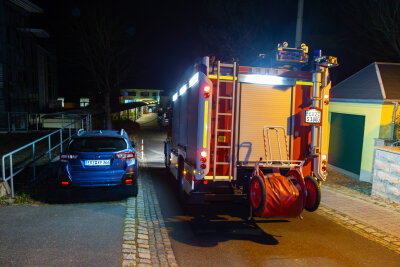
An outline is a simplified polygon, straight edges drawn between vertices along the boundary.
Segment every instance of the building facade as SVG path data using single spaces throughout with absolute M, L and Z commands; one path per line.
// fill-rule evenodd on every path
M 124 104 L 134 102 L 142 102 L 154 104 L 160 104 L 160 95 L 162 91 L 163 90 L 145 89 L 122 89 L 121 92 L 120 103 Z
M 400 98 L 400 63 L 392 63 L 374 62 L 346 79 L 335 86 L 331 90 L 331 97 L 329 109 L 330 134 L 328 160 L 329 163 L 340 172 L 362 181 L 371 182 L 372 178 L 372 174 L 375 139 L 399 139 L 400 135 L 397 130 L 400 123 L 400 110 L 399 106 Z
M 49 107 L 49 101 L 57 99 L 57 80 L 55 59 L 44 47 L 40 45 L 43 38 L 49 38 L 49 34 L 45 31 L 41 29 L 34 29 L 30 27 L 31 16 L 38 14 L 43 13 L 42 9 L 33 3 L 27 0 L 0 0 L 0 112 L 39 112 L 44 111 Z

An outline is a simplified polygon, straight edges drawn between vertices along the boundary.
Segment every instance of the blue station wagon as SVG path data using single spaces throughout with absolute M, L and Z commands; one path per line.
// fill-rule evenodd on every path
M 134 143 L 131 143 L 127 134 L 124 130 L 118 131 L 101 130 L 95 131 L 84 131 L 80 129 L 77 134 L 73 136 L 66 149 L 60 156 L 60 166 L 58 170 L 58 180 L 62 187 L 98 187 L 119 186 L 119 185 L 132 187 L 133 195 L 137 195 L 137 186 L 138 164 Z

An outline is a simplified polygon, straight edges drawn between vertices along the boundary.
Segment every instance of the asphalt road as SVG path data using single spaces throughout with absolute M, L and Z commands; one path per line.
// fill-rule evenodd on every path
M 165 135 L 161 133 L 152 132 L 148 129 L 141 134 L 144 140 L 145 159 L 148 167 L 142 170 L 143 179 L 152 179 L 157 193 L 174 252 L 179 266 L 335 266 L 400 266 L 400 255 L 341 226 L 315 213 L 303 212 L 304 220 L 296 219 L 281 220 L 265 219 L 257 219 L 253 222 L 247 221 L 248 211 L 247 207 L 243 205 L 222 204 L 182 206 L 177 200 L 175 184 L 171 175 L 163 168 L 162 141 Z
M 130 196 L 129 190 L 121 188 L 75 189 L 71 191 L 58 190 L 50 185 L 39 192 L 45 205 L 33 206 L 0 206 L 0 266 L 121 266 L 121 249 L 123 230 L 123 225 L 126 208 L 126 198 Z

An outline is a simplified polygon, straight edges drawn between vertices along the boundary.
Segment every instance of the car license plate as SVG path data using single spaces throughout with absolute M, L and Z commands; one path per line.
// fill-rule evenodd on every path
M 308 109 L 310 110 L 306 110 L 305 115 L 305 123 L 316 124 L 322 123 L 321 122 L 321 112 L 320 110 L 312 109 Z
M 110 160 L 86 160 L 85 162 L 85 166 L 109 166 L 110 164 Z

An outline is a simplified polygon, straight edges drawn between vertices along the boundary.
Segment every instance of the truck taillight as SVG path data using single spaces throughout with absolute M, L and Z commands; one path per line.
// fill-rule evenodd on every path
M 322 157 L 321 166 L 321 170 L 324 172 L 326 172 L 327 168 L 327 155 L 322 155 L 321 159 Z
M 202 150 L 200 154 L 201 155 L 201 159 L 200 160 L 202 164 L 200 166 L 201 169 L 206 169 L 206 164 L 205 164 L 207 161 L 207 152 L 204 150 Z
M 329 94 L 325 94 L 324 97 L 324 104 L 327 105 L 329 104 Z
M 203 89 L 204 93 L 204 97 L 207 98 L 210 96 L 211 87 L 209 85 L 205 85 Z
M 74 160 L 78 158 L 78 154 L 62 153 L 60 155 L 60 161 L 63 162 L 68 162 L 70 160 Z

